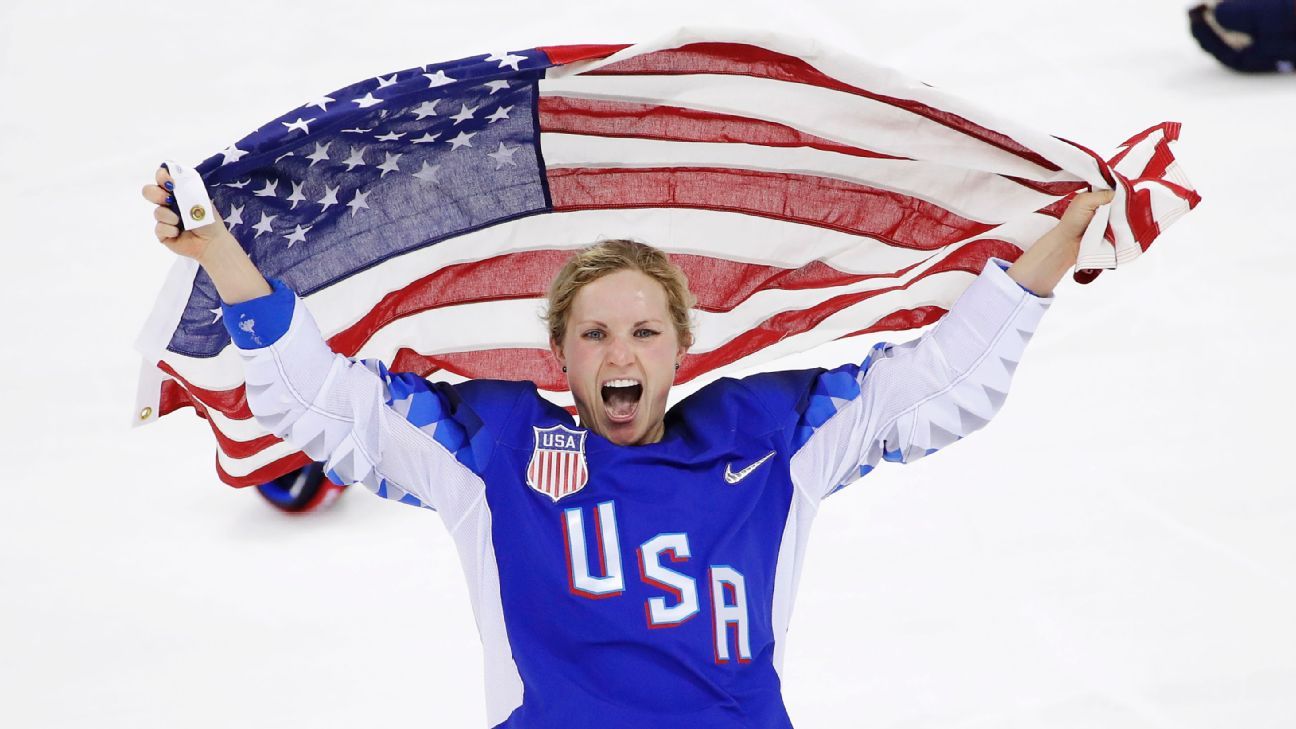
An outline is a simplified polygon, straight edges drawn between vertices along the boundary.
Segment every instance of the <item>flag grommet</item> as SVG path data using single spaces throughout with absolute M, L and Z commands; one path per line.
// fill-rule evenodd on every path
M 193 220 L 198 221 L 205 219 L 205 208 L 200 205 L 195 205 L 190 210 L 190 216 Z
M 139 420 L 148 420 L 152 416 L 153 412 L 152 407 L 145 406 L 139 413 Z

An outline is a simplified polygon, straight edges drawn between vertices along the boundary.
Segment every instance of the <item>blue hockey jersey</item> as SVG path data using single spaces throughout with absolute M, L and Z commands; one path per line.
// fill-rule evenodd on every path
M 923 457 L 983 426 L 1003 403 L 1015 367 L 1052 298 L 1034 297 L 1005 274 L 1006 261 L 993 258 L 945 316 L 919 338 L 902 344 L 877 343 L 860 364 L 718 380 L 678 403 L 667 413 L 663 440 L 654 444 L 620 447 L 577 425 L 566 411 L 541 397 L 532 383 L 481 380 L 452 385 L 390 372 L 379 362 L 351 360 L 331 352 L 306 309 L 280 281 L 266 297 L 225 308 L 224 319 L 245 363 L 249 407 L 263 425 L 326 466 L 329 477 L 340 483 L 361 482 L 380 496 L 436 510 L 457 544 L 485 654 L 489 727 L 705 727 L 712 729 L 791 727 L 780 693 L 779 671 L 808 532 L 821 500 L 886 461 L 905 463 Z

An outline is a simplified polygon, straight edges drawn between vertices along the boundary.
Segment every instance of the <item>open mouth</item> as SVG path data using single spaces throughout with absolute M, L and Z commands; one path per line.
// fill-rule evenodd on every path
M 633 379 L 614 379 L 604 383 L 601 388 L 601 394 L 607 416 L 613 423 L 626 423 L 632 421 L 636 415 L 643 388 L 640 381 Z

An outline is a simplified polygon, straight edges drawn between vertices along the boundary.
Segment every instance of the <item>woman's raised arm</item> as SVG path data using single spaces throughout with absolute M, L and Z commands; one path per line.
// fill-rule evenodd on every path
M 215 224 L 180 232 L 176 213 L 167 206 L 172 181 L 165 168 L 156 173 L 156 184 L 143 187 L 143 197 L 155 204 L 156 236 L 171 252 L 197 260 L 212 279 L 224 304 L 222 319 L 244 368 L 247 404 L 260 425 L 324 465 L 329 479 L 341 484 L 360 482 L 382 497 L 439 510 L 448 523 L 457 523 L 484 489 L 482 474 L 491 439 L 481 426 L 481 420 L 450 385 L 434 385 L 411 373 L 392 373 L 379 361 L 351 359 L 332 350 L 302 300 L 281 280 L 266 280 L 218 216 Z
M 813 502 L 870 472 L 882 461 L 908 463 L 931 454 L 983 427 L 1000 409 L 1025 348 L 1053 299 L 1053 288 L 1075 261 L 1082 235 L 1097 207 L 1110 201 L 1110 193 L 1086 193 L 1075 198 L 1058 225 L 1009 266 L 1008 261 L 993 257 L 945 316 L 919 338 L 899 344 L 877 343 L 862 364 L 848 364 L 829 371 L 804 371 L 814 377 L 807 385 L 803 373 L 774 373 L 747 378 L 758 392 L 782 393 L 766 404 L 774 412 L 786 412 L 788 402 L 795 402 L 800 417 L 791 429 L 791 467 L 794 482 Z

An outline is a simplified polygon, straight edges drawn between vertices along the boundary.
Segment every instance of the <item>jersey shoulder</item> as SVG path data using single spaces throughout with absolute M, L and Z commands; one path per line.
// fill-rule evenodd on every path
M 482 475 L 494 454 L 496 443 L 516 441 L 519 432 L 532 433 L 529 425 L 545 411 L 557 410 L 558 416 L 569 417 L 565 411 L 541 398 L 533 382 L 479 379 L 454 384 L 427 380 L 412 373 L 406 372 L 389 376 L 389 404 L 414 425 L 427 432 L 473 472 Z
M 549 425 L 560 423 L 574 428 L 573 418 L 566 410 L 541 396 L 535 383 L 528 381 L 478 379 L 450 386 L 456 397 L 478 416 L 498 440 L 511 443 L 521 439 L 529 443 L 531 438 L 533 425 Z
M 667 417 L 669 422 L 683 424 L 693 428 L 705 428 L 752 435 L 761 435 L 794 427 L 799 413 L 815 378 L 823 370 L 806 370 L 764 373 L 739 379 L 728 377 L 718 379 L 685 398 L 673 407 Z
M 792 451 L 798 451 L 816 430 L 827 422 L 845 405 L 861 396 L 860 376 L 868 365 L 867 360 L 862 366 L 850 363 L 832 369 L 818 368 L 769 372 L 749 376 L 739 381 L 753 398 L 767 411 L 773 426 L 784 432 Z

